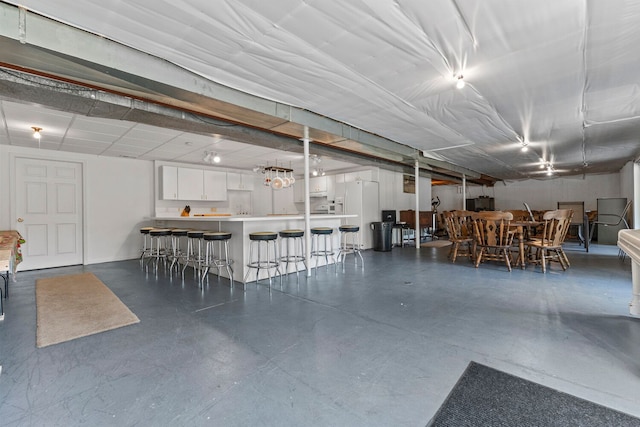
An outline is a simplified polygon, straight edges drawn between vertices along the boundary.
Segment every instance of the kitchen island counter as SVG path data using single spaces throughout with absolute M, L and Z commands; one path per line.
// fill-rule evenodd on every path
M 303 214 L 286 215 L 282 214 L 259 216 L 238 215 L 234 216 L 200 216 L 178 217 L 152 217 L 147 219 L 154 221 L 152 226 L 174 228 L 194 228 L 207 231 L 221 231 L 233 233 L 230 242 L 230 256 L 234 261 L 232 266 L 233 270 L 234 281 L 243 282 L 249 260 L 249 234 L 254 232 L 267 231 L 277 232 L 287 229 L 305 229 L 305 222 Z M 350 218 L 357 218 L 357 215 L 349 214 L 312 214 L 310 217 L 311 227 L 330 227 L 335 230 L 332 237 L 333 247 L 336 254 L 338 249 L 339 239 L 338 227 Z M 260 280 L 267 278 L 267 271 L 261 270 Z M 253 271 L 247 281 L 255 281 L 255 275 Z M 318 266 L 326 265 L 323 258 L 318 261 Z M 190 266 L 187 270 L 187 276 L 192 275 Z M 316 267 L 315 259 L 310 266 Z M 226 275 L 223 270 L 220 275 Z M 210 276 L 210 281 L 215 279 Z M 216 272 L 214 268 L 211 272 Z M 299 268 L 303 268 L 301 264 Z
M 208 222 L 252 222 L 271 221 L 294 220 L 304 220 L 304 214 L 270 214 L 272 215 L 261 216 L 239 215 L 231 215 L 191 216 L 187 217 L 177 216 L 159 216 L 148 218 L 155 221 L 185 221 Z M 310 220 L 334 219 L 353 218 L 357 217 L 357 215 L 349 214 L 310 214 Z

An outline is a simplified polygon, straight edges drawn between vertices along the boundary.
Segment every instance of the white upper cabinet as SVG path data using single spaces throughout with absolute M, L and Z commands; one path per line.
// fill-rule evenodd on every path
M 231 172 L 227 172 L 227 189 L 229 190 L 250 191 L 254 190 L 254 176 L 240 173 Z
M 310 193 L 327 193 L 327 176 L 320 176 L 318 177 L 313 177 L 309 178 L 309 189 Z
M 374 175 L 373 171 L 368 169 L 369 170 L 364 170 L 352 172 L 344 173 L 344 182 L 363 181 L 377 181 L 377 174 Z
M 161 167 L 161 190 L 160 188 L 161 195 L 161 199 L 166 200 L 178 200 L 178 177 L 177 172 L 178 168 L 174 166 L 165 166 L 167 165 Z
M 226 172 L 177 167 L 177 188 L 178 200 L 195 201 L 199 200 L 218 201 L 222 201 L 227 200 L 227 193 Z
M 334 201 L 336 196 L 335 186 L 336 178 L 336 177 L 332 175 L 327 175 L 329 176 L 325 176 L 326 180 L 326 184 L 327 200 L 330 201 Z
M 304 192 L 305 182 L 304 178 L 297 178 L 293 186 L 293 192 L 294 202 L 297 203 L 301 203 L 305 201 L 305 194 Z
M 227 200 L 227 173 L 218 171 L 204 170 L 203 173 L 203 184 L 204 182 L 203 200 L 214 201 L 222 201 Z
M 199 169 L 184 168 L 180 167 L 178 170 L 178 200 L 203 200 L 204 190 L 203 170 Z

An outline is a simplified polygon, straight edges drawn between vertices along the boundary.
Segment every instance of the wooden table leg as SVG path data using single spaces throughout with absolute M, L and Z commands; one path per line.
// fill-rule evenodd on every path
M 524 250 L 524 228 L 523 226 L 519 226 L 517 227 L 519 242 L 519 246 L 520 264 L 522 269 L 525 269 L 526 265 L 526 258 Z

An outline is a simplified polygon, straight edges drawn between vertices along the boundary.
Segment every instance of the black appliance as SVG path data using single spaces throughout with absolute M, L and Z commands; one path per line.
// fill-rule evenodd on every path
M 390 222 L 394 224 L 396 224 L 397 223 L 396 218 L 396 211 L 394 210 L 382 210 L 381 218 L 382 222 Z

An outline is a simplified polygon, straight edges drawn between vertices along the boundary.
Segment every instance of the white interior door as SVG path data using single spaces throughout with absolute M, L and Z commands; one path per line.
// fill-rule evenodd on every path
M 15 158 L 15 187 L 14 191 L 16 228 L 27 241 L 22 248 L 23 262 L 18 266 L 20 270 L 26 270 L 82 264 L 83 260 L 82 233 L 83 228 L 82 203 L 82 164 L 69 162 L 22 158 Z

